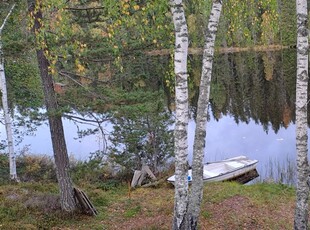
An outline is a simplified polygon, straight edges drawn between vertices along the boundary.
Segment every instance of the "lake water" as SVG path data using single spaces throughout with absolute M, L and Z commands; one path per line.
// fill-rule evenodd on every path
M 281 176 L 283 181 L 287 183 L 288 172 L 295 164 L 296 155 L 295 142 L 295 127 L 294 123 L 295 117 L 295 79 L 296 71 L 294 67 L 296 63 L 295 51 L 284 51 L 282 52 L 252 53 L 226 54 L 218 55 L 215 61 L 214 71 L 211 88 L 211 94 L 209 118 L 207 128 L 205 162 L 214 161 L 240 155 L 245 155 L 253 159 L 259 160 L 258 170 L 261 181 L 273 176 L 277 181 Z M 68 152 L 79 160 L 87 160 L 90 152 L 94 152 L 102 149 L 102 137 L 98 135 L 88 136 L 77 140 L 77 127 L 75 123 L 69 120 L 63 119 Z M 43 154 L 52 155 L 52 147 L 48 125 L 40 125 L 34 136 L 26 136 L 20 145 L 16 146 L 16 151 L 28 146 L 27 152 L 34 154 Z M 200 74 L 199 70 L 193 70 L 196 62 L 200 69 L 200 58 L 192 57 L 192 70 L 190 82 L 198 82 L 194 78 L 199 78 Z M 191 161 L 192 148 L 194 133 L 195 123 L 192 119 L 189 124 L 189 161 Z M 198 91 L 190 93 L 192 113 L 195 114 L 196 96 Z M 106 131 L 111 131 L 111 124 L 104 124 Z M 4 127 L 0 125 L 0 133 L 4 134 Z M 79 129 L 88 128 L 88 125 L 80 125 Z
M 279 166 L 281 171 L 286 171 L 288 160 L 295 164 L 295 157 L 296 153 L 295 144 L 295 125 L 291 124 L 288 128 L 280 128 L 277 133 L 271 130 L 267 133 L 262 126 L 252 121 L 248 123 L 241 123 L 237 124 L 231 116 L 224 116 L 217 121 L 212 117 L 207 125 L 206 149 L 205 156 L 205 162 L 215 161 L 239 155 L 244 155 L 260 161 L 257 168 L 260 175 L 260 181 L 272 176 L 278 178 Z M 88 160 L 90 153 L 98 150 L 102 150 L 101 137 L 98 135 L 87 136 L 80 139 L 77 134 L 78 129 L 75 123 L 69 120 L 63 119 L 65 130 L 65 135 L 68 149 L 68 153 L 78 160 Z M 52 157 L 53 153 L 48 124 L 44 124 L 39 126 L 34 136 L 25 136 L 23 140 L 19 145 L 15 147 L 18 152 L 27 146 L 26 153 L 33 154 L 46 154 Z M 189 147 L 193 145 L 195 122 L 192 120 L 189 124 Z M 5 133 L 4 126 L 1 125 L 0 129 L 1 133 Z M 90 127 L 86 125 L 80 125 L 79 129 Z M 192 149 L 190 148 L 189 161 L 191 161 Z M 111 129 L 111 125 L 106 125 L 106 129 Z

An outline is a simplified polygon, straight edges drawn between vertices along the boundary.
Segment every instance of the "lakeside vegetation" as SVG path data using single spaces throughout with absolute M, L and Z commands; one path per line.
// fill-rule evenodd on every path
M 174 196 L 174 187 L 164 180 L 173 173 L 173 168 L 159 175 L 162 182 L 153 187 L 145 188 L 129 189 L 130 175 L 120 174 L 113 176 L 108 166 L 103 166 L 100 161 L 95 159 L 85 162 L 71 161 L 71 173 L 75 186 L 86 192 L 99 214 L 94 217 L 82 214 L 70 215 L 60 211 L 59 194 L 52 159 L 45 156 L 20 156 L 17 160 L 19 174 L 23 182 L 16 184 L 10 184 L 7 177 L 8 172 L 3 170 L 8 163 L 7 158 L 2 155 L 0 159 L 0 167 L 1 171 L 0 178 L 0 229 L 95 229 L 112 229 L 170 229 L 173 212 Z M 227 225 L 232 229 L 292 229 L 295 200 L 295 187 L 273 182 L 271 183 L 259 182 L 249 185 L 243 185 L 232 182 L 216 183 L 206 184 L 204 190 L 204 197 L 200 221 L 200 229 L 227 229 Z
M 155 188 L 141 188 L 131 191 L 128 187 L 132 170 L 141 166 L 143 158 L 150 160 L 156 155 L 156 161 L 151 162 L 155 171 L 174 153 L 171 148 L 172 138 L 166 129 L 170 124 L 167 118 L 171 118 L 174 96 L 171 57 L 157 57 L 152 59 L 144 54 L 148 51 L 171 48 L 172 35 L 171 14 L 157 14 L 167 8 L 167 1 L 158 1 L 158 5 L 152 3 L 129 1 L 119 1 L 120 5 L 114 8 L 115 1 L 110 1 L 112 9 L 97 9 L 87 12 L 75 11 L 62 15 L 62 11 L 55 7 L 53 13 L 47 6 L 44 12 L 47 16 L 45 22 L 48 42 L 42 47 L 48 49 L 52 66 L 50 70 L 56 82 L 63 84 L 66 88 L 65 92 L 57 95 L 60 106 L 59 114 L 70 113 L 74 108 L 82 114 L 96 112 L 103 114 L 104 119 L 114 122 L 114 135 L 115 148 L 106 149 L 104 153 L 114 157 L 114 161 L 128 169 L 116 174 L 101 159 L 92 159 L 87 162 L 71 162 L 71 175 L 75 185 L 86 191 L 100 214 L 96 217 L 88 217 L 84 215 L 69 215 L 60 211 L 60 207 L 53 160 L 36 158 L 31 156 L 20 156 L 18 163 L 18 174 L 22 182 L 16 185 L 8 184 L 7 179 L 8 171 L 6 154 L 0 155 L 1 166 L 0 189 L 0 229 L 170 229 L 173 212 L 173 189 L 166 182 Z M 277 72 L 276 60 L 287 61 L 282 54 L 267 52 L 261 57 L 256 54 L 244 63 L 240 56 L 225 55 L 226 59 L 215 70 L 218 74 L 212 87 L 213 93 L 211 100 L 214 117 L 220 118 L 222 113 L 232 113 L 237 122 L 247 122 L 252 119 L 263 124 L 263 128 L 268 131 L 270 125 L 276 131 L 294 121 L 294 84 L 285 78 L 287 72 Z M 206 184 L 200 224 L 202 229 L 225 229 L 228 225 L 232 229 L 292 229 L 295 190 L 287 185 L 259 183 L 249 186 L 244 186 L 233 183 Z M 294 2 L 270 0 L 242 2 L 236 0 L 225 3 L 224 16 L 220 23 L 217 47 L 252 47 L 258 45 L 292 45 L 295 41 L 295 23 L 292 19 L 295 15 Z M 31 116 L 41 108 L 43 99 L 34 56 L 33 54 L 36 48 L 33 35 L 27 30 L 26 6 L 24 2 L 18 5 L 18 12 L 10 22 L 4 40 L 10 96 L 10 106 L 12 110 L 17 108 L 20 113 Z M 195 25 L 205 25 L 211 2 L 194 5 L 202 1 L 185 1 L 191 36 L 191 47 L 201 47 L 203 43 L 202 29 Z M 193 69 L 190 81 L 192 103 L 195 107 L 197 89 L 199 85 L 199 71 Z M 71 1 L 86 7 L 97 7 L 96 1 Z M 234 77 L 241 76 L 238 85 L 226 78 L 231 69 Z M 97 128 L 81 132 L 81 136 L 93 134 L 101 130 Z M 258 70 L 256 79 L 250 81 L 246 74 Z M 12 1 L 5 1 L 5 7 L 0 9 L 0 15 L 4 14 Z M 277 80 L 289 90 L 277 91 L 278 84 L 273 79 Z M 194 67 L 196 58 L 192 58 L 189 63 Z M 228 92 L 234 95 L 234 100 L 228 99 Z M 125 151 L 119 151 L 119 145 L 126 146 Z M 279 98 L 274 105 L 269 98 Z M 149 155 L 145 155 L 141 150 L 141 145 Z M 37 118 L 31 117 L 29 123 L 33 123 Z M 265 76 L 261 78 L 260 72 L 264 72 Z M 168 154 L 163 157 L 157 153 Z M 290 65 L 283 65 L 283 70 Z M 158 114 L 163 115 L 161 121 Z M 153 148 L 160 145 L 161 149 Z M 200 13 L 203 8 L 208 9 Z
M 17 185 L 1 185 L 0 190 L 0 229 L 96 229 L 127 229 L 170 229 L 173 214 L 174 192 L 173 187 L 165 182 L 154 188 L 139 188 L 129 192 L 127 184 L 109 180 L 91 184 L 86 181 L 80 182 L 80 188 L 86 192 L 99 213 L 96 217 L 81 215 L 69 215 L 59 211 L 58 191 L 56 183 L 33 182 L 24 182 Z M 227 225 L 231 229 L 292 229 L 295 198 L 295 192 L 293 188 L 282 184 L 274 184 L 260 183 L 248 186 L 229 182 L 207 184 L 204 189 L 204 197 L 200 220 L 200 229 L 227 229 Z

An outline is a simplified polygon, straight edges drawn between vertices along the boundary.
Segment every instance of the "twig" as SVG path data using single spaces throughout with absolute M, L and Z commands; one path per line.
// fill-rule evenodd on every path
M 15 6 L 15 5 L 14 3 L 10 10 L 3 22 L 0 28 L 0 34 L 1 34 L 4 27 L 7 21 Z

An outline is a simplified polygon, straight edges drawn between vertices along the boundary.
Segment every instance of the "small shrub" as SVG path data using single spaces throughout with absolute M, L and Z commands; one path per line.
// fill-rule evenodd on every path
M 9 179 L 9 162 L 8 155 L 6 154 L 0 154 L 0 184 L 4 184 L 8 183 Z
M 46 181 L 55 182 L 57 181 L 55 168 L 54 163 L 52 157 L 42 155 L 27 155 L 21 154 L 17 159 L 17 171 L 18 175 L 22 181 L 28 182 L 29 181 Z
M 112 190 L 120 186 L 121 184 L 121 182 L 119 180 L 111 179 L 109 180 L 108 180 L 104 182 L 98 183 L 100 184 L 96 187 L 100 189 L 101 189 L 105 191 Z

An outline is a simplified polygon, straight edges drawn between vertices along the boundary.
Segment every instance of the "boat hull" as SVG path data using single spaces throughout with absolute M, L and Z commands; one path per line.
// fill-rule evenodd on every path
M 256 160 L 252 160 L 244 156 L 240 156 L 232 158 L 231 158 L 221 161 L 210 163 L 208 163 L 204 165 L 203 176 L 203 180 L 205 183 L 232 180 L 248 173 L 254 170 L 256 170 L 256 168 L 258 161 Z M 188 180 L 190 184 L 192 180 L 192 170 L 188 170 Z M 167 179 L 168 181 L 169 182 L 174 184 L 175 180 L 175 174 Z

